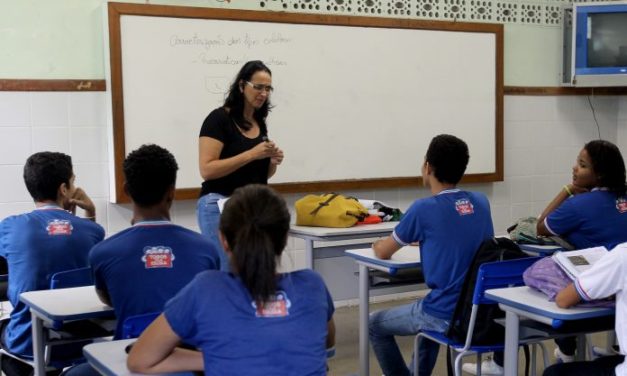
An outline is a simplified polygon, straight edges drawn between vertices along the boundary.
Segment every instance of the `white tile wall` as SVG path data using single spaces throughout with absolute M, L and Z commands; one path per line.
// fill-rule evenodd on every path
M 101 92 L 80 93 L 0 92 L 0 173 L 4 183 L 0 185 L 0 218 L 29 210 L 33 204 L 22 182 L 22 167 L 27 156 L 36 151 L 47 150 L 63 151 L 72 155 L 78 184 L 86 189 L 96 203 L 99 223 L 103 225 L 109 235 L 128 227 L 132 214 L 131 206 L 108 203 L 108 189 L 106 117 L 105 94 Z M 518 217 L 538 214 L 563 184 L 569 182 L 571 168 L 577 154 L 585 142 L 599 135 L 587 97 L 571 96 L 550 97 L 540 96 L 506 96 L 505 101 L 505 182 L 471 185 L 466 188 L 482 191 L 490 198 L 496 234 L 501 234 Z M 627 97 L 592 97 L 592 101 L 602 137 L 618 143 L 623 153 L 627 156 Z M 348 192 L 361 197 L 378 199 L 405 209 L 417 198 L 428 196 L 429 192 L 420 186 L 411 188 Z M 194 201 L 175 202 L 172 212 L 174 221 L 184 226 L 197 230 Z M 304 263 L 304 242 L 291 238 L 281 264 L 284 270 L 302 267 Z M 290 208 L 301 194 L 290 194 L 285 196 Z

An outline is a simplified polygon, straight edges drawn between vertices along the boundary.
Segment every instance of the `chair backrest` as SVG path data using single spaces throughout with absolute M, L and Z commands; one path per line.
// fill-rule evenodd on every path
M 524 285 L 523 274 L 526 269 L 542 257 L 531 257 L 505 261 L 485 263 L 480 266 L 473 296 L 473 304 L 495 304 L 495 302 L 485 297 L 485 291 L 491 289 L 520 286 Z
M 162 312 L 152 312 L 149 313 L 132 316 L 127 317 L 124 321 L 122 327 L 122 339 L 126 339 L 135 338 L 139 337 L 146 327 L 152 323 Z
M 85 267 L 59 272 L 53 274 L 50 281 L 50 289 L 68 288 L 75 287 L 89 286 L 94 284 L 92 271 L 90 267 Z

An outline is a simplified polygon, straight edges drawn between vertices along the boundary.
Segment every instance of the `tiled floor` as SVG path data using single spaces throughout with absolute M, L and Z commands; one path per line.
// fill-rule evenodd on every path
M 336 325 L 336 356 L 329 361 L 329 375 L 339 376 L 358 375 L 359 369 L 358 340 L 358 306 L 352 307 L 342 307 L 337 309 L 334 317 Z M 408 337 L 398 337 L 398 343 L 406 359 L 409 360 L 413 349 L 413 336 Z M 439 376 L 446 376 L 446 352 L 441 349 L 435 370 L 432 375 Z M 399 300 L 388 302 L 369 305 L 371 311 L 378 310 L 397 305 L 409 303 L 412 300 Z M 375 357 L 371 350 L 370 355 L 370 374 L 378 376 L 382 374 Z M 605 334 L 597 334 L 592 336 L 594 344 L 598 345 L 605 346 Z M 555 346 L 552 340 L 544 342 L 550 356 L 549 364 L 553 364 L 553 350 Z M 538 354 L 538 361 L 537 374 L 541 375 L 543 370 L 542 361 L 542 356 Z M 521 352 L 521 363 L 519 367 L 520 375 L 524 374 L 524 357 Z M 468 361 L 474 362 L 475 357 L 467 357 Z

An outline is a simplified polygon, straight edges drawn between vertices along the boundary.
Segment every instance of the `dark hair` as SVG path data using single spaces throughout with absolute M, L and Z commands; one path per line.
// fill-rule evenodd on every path
M 624 161 L 620 151 L 617 146 L 610 142 L 605 140 L 594 140 L 585 144 L 584 148 L 590 157 L 593 170 L 597 177 L 598 181 L 598 186 L 607 188 L 618 196 L 623 196 L 626 192 L 626 174 Z
M 231 262 L 246 287 L 255 301 L 259 304 L 265 303 L 276 291 L 276 272 L 277 260 L 286 245 L 288 232 L 290 224 L 290 215 L 285 202 L 281 196 L 272 189 L 264 185 L 252 184 L 236 189 L 226 203 L 220 221 L 220 230 L 226 239 L 232 254 Z
M 466 169 L 469 159 L 469 153 L 467 145 L 464 141 L 454 136 L 445 134 L 441 134 L 432 139 L 428 148 L 425 159 L 434 169 L 434 174 L 438 181 L 451 184 L 457 184 L 461 179 Z
M 253 75 L 258 72 L 262 71 L 272 74 L 269 68 L 260 60 L 253 60 L 244 64 L 231 85 L 223 106 L 229 108 L 229 116 L 235 121 L 237 125 L 245 130 L 249 130 L 252 125 L 243 117 L 244 103 L 244 96 L 242 92 L 241 81 L 250 81 Z M 262 133 L 265 133 L 265 120 L 272 107 L 269 96 L 262 106 L 253 113 L 254 118 L 262 128 Z
M 164 198 L 168 190 L 175 185 L 178 166 L 174 156 L 166 149 L 154 144 L 146 144 L 131 152 L 124 161 L 123 165 L 123 169 L 125 177 L 126 188 L 133 201 L 139 206 L 146 207 L 160 203 Z
M 29 192 L 34 200 L 39 202 L 49 200 L 57 200 L 57 195 L 59 187 L 64 183 L 69 186 L 70 180 L 73 175 L 73 170 L 71 157 L 63 153 L 55 152 L 39 152 L 30 156 L 24 165 L 23 174 L 25 184 Z

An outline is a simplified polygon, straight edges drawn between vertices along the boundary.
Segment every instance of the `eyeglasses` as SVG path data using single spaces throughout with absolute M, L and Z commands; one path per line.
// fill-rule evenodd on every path
M 268 93 L 272 93 L 274 89 L 271 85 L 257 84 L 248 81 L 244 81 L 255 90 L 260 91 L 265 91 Z

